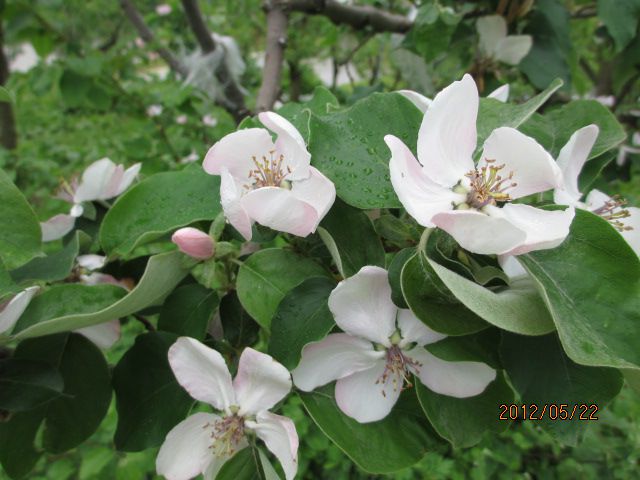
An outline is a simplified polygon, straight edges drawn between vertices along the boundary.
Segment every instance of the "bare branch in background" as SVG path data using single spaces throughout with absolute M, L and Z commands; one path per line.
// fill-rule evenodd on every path
M 412 27 L 413 22 L 402 15 L 391 13 L 381 9 L 367 5 L 363 6 L 343 4 L 336 0 L 287 0 L 279 3 L 285 10 L 301 12 L 313 15 L 324 15 L 336 24 L 345 24 L 357 29 L 363 29 L 368 28 L 376 32 L 388 32 L 405 33 Z
M 262 83 L 258 95 L 256 105 L 256 110 L 261 111 L 271 110 L 279 94 L 284 57 L 284 50 L 286 46 L 287 38 L 287 30 L 288 18 L 281 5 L 282 2 L 273 1 L 273 2 L 268 1 L 264 3 L 267 14 L 267 33 L 264 66 Z
M 17 134 L 14 114 L 11 103 L 5 102 L 0 102 L 0 143 L 5 149 L 12 150 L 17 147 Z M 4 52 L 4 33 L 2 23 L 2 17 L 0 14 L 0 85 L 5 85 L 9 77 L 10 72 L 8 60 Z
M 248 112 L 245 103 L 244 94 L 239 85 L 237 84 L 228 68 L 227 63 L 223 61 L 219 63 L 214 75 L 220 83 L 223 89 L 225 100 L 223 105 L 234 117 L 238 121 L 242 119 Z M 190 26 L 204 55 L 213 52 L 218 46 L 205 23 L 200 10 L 197 0 L 182 0 L 182 4 L 189 22 Z
M 134 25 L 140 37 L 147 43 L 152 45 L 156 45 L 154 34 L 145 23 L 143 18 L 131 0 L 120 0 L 120 4 L 130 22 Z M 188 74 L 186 67 L 166 48 L 157 45 L 154 50 L 161 56 L 171 69 L 182 77 L 186 77 Z

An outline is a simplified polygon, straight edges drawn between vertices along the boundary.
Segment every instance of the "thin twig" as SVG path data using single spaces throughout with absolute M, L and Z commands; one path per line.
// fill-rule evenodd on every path
M 156 331 L 156 329 L 150 321 L 140 315 L 134 313 L 133 317 L 144 325 L 147 331 L 151 331 L 152 332 Z
M 182 77 L 186 77 L 188 74 L 187 68 L 167 49 L 157 44 L 154 34 L 146 24 L 143 18 L 131 0 L 120 0 L 120 4 L 126 16 L 136 29 L 140 37 L 147 43 L 154 46 L 156 51 L 160 56 L 169 66 L 172 70 Z
M 263 5 L 266 10 L 267 28 L 267 33 L 262 83 L 257 97 L 256 108 L 259 111 L 271 110 L 279 94 L 284 57 L 284 51 L 286 47 L 287 39 L 287 31 L 288 19 L 287 15 L 277 1 L 268 1 Z

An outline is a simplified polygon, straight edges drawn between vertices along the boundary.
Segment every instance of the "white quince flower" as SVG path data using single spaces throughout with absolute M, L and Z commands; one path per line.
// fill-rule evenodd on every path
M 559 186 L 562 182 L 560 170 L 551 157 L 535 140 L 512 128 L 500 127 L 493 131 L 486 140 L 480 161 L 475 166 L 472 157 L 476 144 L 476 120 L 479 102 L 477 88 L 471 76 L 465 75 L 461 81 L 456 81 L 438 94 L 423 119 L 419 132 L 417 145 L 418 161 L 402 141 L 390 134 L 384 138 L 391 151 L 390 170 L 392 184 L 403 206 L 418 223 L 426 227 L 438 227 L 451 234 L 463 248 L 475 253 L 519 255 L 534 250 L 554 248 L 564 241 L 575 213 L 572 207 L 562 211 L 546 211 L 522 204 L 509 203 L 513 200 Z
M 210 114 L 207 114 L 202 117 L 202 121 L 204 125 L 211 127 L 215 127 L 218 123 L 218 120 Z
M 204 170 L 209 174 L 221 176 L 221 202 L 226 218 L 242 235 L 246 240 L 250 240 L 252 235 L 251 226 L 254 221 L 276 230 L 304 237 L 315 231 L 319 223 L 329 210 L 335 199 L 335 188 L 332 182 L 319 171 L 310 165 L 310 155 L 300 134 L 292 124 L 278 114 L 271 112 L 263 112 L 258 115 L 261 123 L 278 135 L 275 144 L 268 130 L 261 128 L 252 128 L 239 130 L 224 137 L 210 148 L 203 162 Z
M 137 163 L 125 170 L 124 165 L 117 165 L 108 158 L 103 158 L 92 163 L 83 173 L 79 182 L 75 180 L 58 196 L 63 199 L 73 204 L 69 213 L 56 215 L 45 222 L 41 222 L 43 241 L 47 242 L 61 238 L 74 228 L 76 218 L 82 216 L 84 209 L 81 203 L 86 202 L 107 200 L 118 196 L 126 190 L 135 179 L 141 169 L 141 164 Z
M 187 123 L 188 119 L 187 115 L 183 114 L 176 116 L 175 120 L 177 124 L 184 125 Z
M 405 382 L 410 384 L 409 377 L 414 374 L 429 389 L 439 394 L 462 398 L 478 395 L 495 379 L 496 371 L 483 363 L 466 361 L 452 362 L 443 360 L 429 353 L 424 346 L 447 337 L 428 328 L 410 310 L 397 308 L 392 301 L 387 271 L 379 267 L 365 266 L 355 275 L 341 282 L 330 294 L 329 306 L 337 324 L 345 333 L 330 334 L 323 340 L 305 345 L 301 360 L 292 373 L 295 385 L 303 391 L 310 391 L 336 379 L 335 396 L 338 407 L 347 415 L 362 423 L 378 421 L 387 416 L 397 401 Z
M 244 349 L 239 359 L 238 372 L 233 381 L 222 355 L 192 338 L 180 337 L 169 350 L 169 363 L 179 383 L 194 399 L 212 405 L 221 414 L 195 413 L 174 427 L 168 434 L 159 452 L 156 462 L 157 473 L 171 480 L 188 480 L 202 473 L 206 479 L 213 479 L 224 463 L 238 451 L 248 446 L 245 434 L 253 433 L 262 440 L 282 465 L 287 480 L 294 478 L 297 470 L 298 438 L 294 422 L 289 418 L 274 414 L 268 411 L 287 395 L 292 387 L 289 371 L 271 357 L 248 347 Z
M 162 106 L 157 104 L 153 104 L 148 107 L 146 111 L 148 117 L 156 117 L 161 115 L 163 111 L 163 107 Z
M 399 93 L 409 100 L 423 113 L 425 113 L 433 101 L 433 100 L 417 92 L 410 90 L 398 90 L 397 93 Z M 510 89 L 509 84 L 504 84 L 487 95 L 487 98 L 493 98 L 503 103 L 508 100 L 509 92 Z
M 479 47 L 481 52 L 484 57 L 512 65 L 517 65 L 527 55 L 531 48 L 532 44 L 532 37 L 528 35 L 507 35 L 507 25 L 505 19 L 499 15 L 491 15 L 489 16 L 481 17 L 476 21 L 476 26 L 479 36 Z
M 592 124 L 577 130 L 562 149 L 558 157 L 557 162 L 563 173 L 563 184 L 554 190 L 554 202 L 561 205 L 568 205 L 590 211 L 607 220 L 612 226 L 616 228 L 636 253 L 640 256 L 640 209 L 635 207 L 626 207 L 624 201 L 614 197 L 610 197 L 601 191 L 594 189 L 587 195 L 585 201 L 581 201 L 582 195 L 578 187 L 578 177 L 598 136 L 599 130 L 597 126 Z

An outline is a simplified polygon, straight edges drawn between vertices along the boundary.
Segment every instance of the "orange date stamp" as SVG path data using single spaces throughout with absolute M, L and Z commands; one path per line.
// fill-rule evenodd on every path
M 593 421 L 598 420 L 598 406 L 595 404 L 553 404 L 499 404 L 499 420 L 542 420 L 544 419 L 566 421 L 574 420 Z

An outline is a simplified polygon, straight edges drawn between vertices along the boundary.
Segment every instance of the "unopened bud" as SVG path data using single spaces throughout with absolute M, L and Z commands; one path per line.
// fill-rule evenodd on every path
M 214 241 L 209 235 L 197 229 L 189 227 L 178 229 L 172 236 L 172 240 L 178 247 L 180 251 L 196 259 L 204 260 L 213 256 L 214 252 Z

